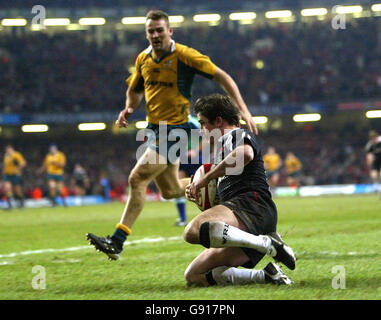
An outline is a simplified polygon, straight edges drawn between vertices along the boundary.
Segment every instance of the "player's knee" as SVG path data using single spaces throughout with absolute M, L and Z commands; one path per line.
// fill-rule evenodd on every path
M 130 188 L 135 189 L 146 185 L 145 181 L 146 179 L 144 175 L 138 172 L 132 172 L 129 177 L 128 179 L 128 183 L 130 187 Z
M 370 174 L 371 178 L 374 180 L 376 180 L 378 177 L 378 172 L 374 170 L 372 170 Z
M 209 222 L 195 220 L 188 224 L 184 232 L 184 240 L 189 243 L 192 244 L 200 244 L 206 248 L 210 248 L 209 224 Z
M 198 224 L 193 221 L 186 226 L 186 227 L 184 231 L 184 235 L 183 236 L 185 241 L 191 244 L 199 244 L 199 229 Z
M 167 200 L 169 200 L 177 197 L 177 193 L 172 190 L 168 190 L 168 189 L 166 190 L 162 190 L 161 193 L 162 197 Z
M 184 277 L 188 286 L 192 284 L 193 282 L 193 275 L 192 271 L 190 267 L 189 267 L 185 270 L 184 275 Z
M 202 280 L 202 275 L 196 272 L 195 271 L 193 268 L 189 267 L 185 270 L 184 275 L 184 277 L 187 284 L 187 286 L 205 286 L 205 284 Z

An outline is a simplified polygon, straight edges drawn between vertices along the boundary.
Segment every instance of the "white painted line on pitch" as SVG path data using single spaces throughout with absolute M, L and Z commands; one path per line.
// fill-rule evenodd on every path
M 17 252 L 6 254 L 0 254 L 0 258 L 12 258 L 12 257 L 29 255 L 45 253 L 68 252 L 89 249 L 93 249 L 93 247 L 89 245 L 84 246 L 72 247 L 67 248 L 55 249 L 45 249 Z M 176 241 L 184 238 L 181 236 L 172 236 L 174 237 L 163 238 L 165 237 L 151 238 L 144 238 L 137 240 L 125 242 L 125 246 L 132 245 L 143 243 L 154 243 L 168 241 Z M 357 252 L 353 251 L 349 252 L 325 251 L 310 252 L 308 251 L 303 251 L 299 253 L 295 252 L 296 255 L 315 254 L 320 254 L 336 256 L 339 255 L 347 255 L 354 256 L 364 254 L 364 252 Z M 13 262 L 2 261 L 4 262 L 0 262 L 0 265 L 6 265 L 13 264 Z M 367 252 L 366 254 L 374 254 L 374 252 Z
M 8 261 L 2 261 L 4 262 L 0 262 L 0 266 L 5 265 L 10 265 L 15 263 Z
M 29 255 L 45 253 L 68 252 L 81 250 L 88 249 L 93 249 L 93 247 L 88 245 L 87 246 L 83 246 L 73 247 L 58 249 L 45 249 L 25 251 L 6 254 L 0 254 L 0 259 L 3 258 L 10 258 L 18 256 L 22 256 Z M 163 238 L 165 237 L 153 238 L 145 238 L 137 240 L 126 242 L 125 245 L 133 245 L 143 243 L 151 243 L 167 241 L 170 241 L 179 240 L 183 238 L 180 236 L 173 236 L 175 237 Z
M 359 252 L 353 251 L 347 252 L 329 251 L 302 251 L 300 252 L 295 252 L 295 254 L 300 256 L 307 255 L 315 254 L 322 255 L 329 255 L 331 256 L 346 255 L 350 256 L 365 255 L 363 254 L 368 255 L 378 254 L 378 252 L 370 251 L 372 252 Z
M 0 255 L 0 258 L 9 258 L 17 256 L 29 255 L 36 254 L 44 253 L 57 252 L 76 251 L 89 248 L 88 246 L 78 246 L 80 247 L 76 247 L 57 249 L 49 249 L 33 250 L 29 251 L 15 252 L 13 253 Z
M 69 259 L 65 260 L 55 260 L 51 262 L 54 263 L 59 263 L 57 264 L 62 263 L 77 263 L 81 261 L 80 259 Z

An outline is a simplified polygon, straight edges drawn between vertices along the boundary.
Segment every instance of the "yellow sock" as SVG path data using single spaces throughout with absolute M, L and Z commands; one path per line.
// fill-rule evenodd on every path
M 132 233 L 131 229 L 125 225 L 120 223 L 119 222 L 116 226 L 117 229 L 121 229 L 122 230 L 129 235 Z

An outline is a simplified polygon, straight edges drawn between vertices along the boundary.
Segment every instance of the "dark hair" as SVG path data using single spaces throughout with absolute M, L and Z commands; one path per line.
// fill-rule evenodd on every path
M 169 18 L 168 14 L 160 10 L 151 10 L 147 13 L 146 17 L 147 21 L 148 19 L 155 20 L 160 20 L 162 19 L 166 21 L 168 27 L 169 25 Z
M 220 117 L 225 120 L 231 125 L 239 126 L 240 115 L 240 111 L 233 101 L 228 96 L 220 94 L 212 94 L 207 96 L 199 98 L 194 105 L 194 111 L 197 115 L 199 113 L 207 118 L 210 123 L 214 123 L 217 117 Z
M 370 130 L 369 133 L 369 138 L 374 138 L 379 136 L 378 132 L 374 130 Z

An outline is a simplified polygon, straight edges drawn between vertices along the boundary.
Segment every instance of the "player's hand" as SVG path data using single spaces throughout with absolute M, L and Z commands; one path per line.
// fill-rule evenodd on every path
M 247 128 L 256 135 L 258 135 L 258 129 L 255 122 L 252 117 L 250 113 L 246 113 L 248 114 L 242 114 L 242 118 L 246 123 Z
M 192 183 L 193 183 L 194 175 L 191 175 L 190 180 L 190 184 L 187 185 L 185 189 L 185 196 L 187 200 L 192 201 L 190 197 L 190 189 L 189 189 Z
M 194 202 L 196 202 L 195 196 L 194 198 L 191 193 L 192 184 L 193 186 L 194 175 L 191 175 L 190 180 L 190 184 L 186 186 L 185 192 L 185 196 L 187 200 Z
M 125 129 L 128 125 L 128 119 L 133 112 L 134 111 L 133 108 L 124 108 L 119 114 L 117 122 L 116 120 L 116 125 L 120 128 L 125 127 Z
M 185 195 L 186 199 L 190 201 L 195 202 L 197 203 L 200 195 L 200 192 L 195 185 L 196 184 L 192 182 L 191 184 L 187 185 L 185 191 Z
M 185 196 L 187 200 L 194 202 L 194 200 L 191 196 L 190 190 L 191 188 L 192 183 L 188 185 L 187 185 L 185 189 Z
M 204 176 L 195 182 L 193 182 L 186 187 L 186 191 L 185 194 L 187 199 L 194 202 L 198 202 L 201 192 L 200 193 L 201 188 L 206 187 L 210 181 L 210 180 L 207 175 Z

